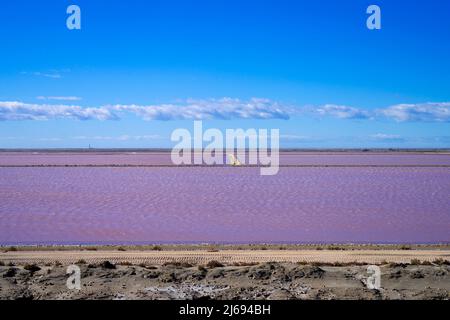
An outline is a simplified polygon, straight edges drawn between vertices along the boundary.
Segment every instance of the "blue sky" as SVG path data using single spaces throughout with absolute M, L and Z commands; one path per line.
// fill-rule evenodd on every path
M 450 2 L 445 0 L 391 1 L 239 1 L 235 0 L 149 1 L 83 1 L 17 1 L 0 2 L 0 148 L 85 147 L 90 144 L 95 147 L 171 147 L 170 134 L 176 128 L 192 128 L 193 119 L 204 119 L 204 127 L 227 128 L 279 128 L 283 147 L 450 147 Z M 380 5 L 382 30 L 366 29 L 366 8 L 372 4 Z M 81 30 L 68 30 L 66 8 L 74 3 L 81 8 Z

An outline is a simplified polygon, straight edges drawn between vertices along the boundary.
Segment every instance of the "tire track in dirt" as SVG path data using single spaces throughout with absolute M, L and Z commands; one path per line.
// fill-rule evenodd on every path
M 83 260 L 89 263 L 96 264 L 107 260 L 114 263 L 149 264 L 159 265 L 169 262 L 182 262 L 194 264 L 205 264 L 210 261 L 215 260 L 225 264 L 244 263 L 280 262 L 304 262 L 311 263 L 315 262 L 328 263 L 350 263 L 355 262 L 359 263 L 378 264 L 383 262 L 408 263 L 413 259 L 432 262 L 437 259 L 450 260 L 450 251 L 440 250 L 420 250 L 407 252 L 400 250 L 381 250 L 373 251 L 367 250 L 343 251 L 323 250 L 319 251 L 311 250 L 285 250 L 279 251 L 265 250 L 227 251 L 218 252 L 196 251 L 169 251 L 165 252 L 141 251 L 66 251 L 24 251 L 0 253 L 0 262 L 20 264 L 31 263 L 43 264 L 59 262 L 63 264 L 71 264 Z

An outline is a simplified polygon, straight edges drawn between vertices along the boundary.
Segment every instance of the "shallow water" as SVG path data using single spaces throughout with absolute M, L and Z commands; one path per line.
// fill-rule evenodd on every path
M 0 243 L 58 243 L 187 242 L 379 242 L 437 242 L 450 240 L 450 168 L 281 168 L 277 176 L 259 176 L 259 168 L 86 168 L 0 168 Z

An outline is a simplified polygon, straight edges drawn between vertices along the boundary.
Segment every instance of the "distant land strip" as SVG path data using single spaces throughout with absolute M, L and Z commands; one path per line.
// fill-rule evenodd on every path
M 450 148 L 368 148 L 324 148 L 320 149 L 316 148 L 280 148 L 279 153 L 301 153 L 305 152 L 320 153 L 345 153 L 354 152 L 360 154 L 368 154 L 373 155 L 390 153 L 393 154 L 403 153 L 408 154 L 413 153 L 424 154 L 450 154 Z M 52 148 L 41 148 L 0 148 L 0 152 L 9 153 L 9 152 L 26 153 L 34 152 L 39 153 L 127 153 L 131 152 L 142 153 L 172 153 L 172 148 Z M 245 152 L 252 152 L 257 150 L 244 149 Z M 196 149 L 192 152 L 204 152 L 200 149 Z M 227 152 L 232 152 L 232 150 L 227 150 Z
M 185 165 L 163 164 L 20 164 L 16 165 L 12 164 L 0 164 L 0 168 L 194 168 L 198 167 L 211 168 L 223 168 L 227 167 L 239 169 L 240 168 L 252 168 L 271 167 L 268 165 L 242 165 L 238 166 L 222 165 L 208 165 L 204 164 L 200 165 Z M 369 164 L 365 165 L 351 164 L 341 164 L 343 165 L 335 164 L 319 164 L 315 165 L 309 164 L 301 165 L 303 164 L 280 164 L 279 167 L 290 168 L 450 168 L 450 165 L 419 165 L 421 164 L 413 165 L 402 164 L 400 165 L 383 165 Z

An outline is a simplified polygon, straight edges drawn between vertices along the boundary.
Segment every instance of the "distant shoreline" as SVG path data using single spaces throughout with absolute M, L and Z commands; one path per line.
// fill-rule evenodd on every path
M 450 153 L 450 148 L 316 148 L 280 148 L 278 152 L 287 153 L 306 153 L 310 152 L 315 153 L 349 153 L 353 152 L 358 153 L 427 153 Z M 132 152 L 141 153 L 171 153 L 171 148 L 41 148 L 0 148 L 0 153 L 5 153 L 12 152 L 17 153 L 21 152 L 26 153 L 32 152 L 43 153 L 124 153 Z
M 404 251 L 415 250 L 450 250 L 450 242 L 432 243 L 388 243 L 384 244 L 380 243 L 279 243 L 197 243 L 190 242 L 180 243 L 163 243 L 133 244 L 129 243 L 103 244 L 88 243 L 80 244 L 5 244 L 0 245 L 0 252 L 29 251 L 127 251 L 131 250 L 142 251 L 205 251 L 212 252 L 224 250 L 224 251 L 273 250 L 281 251 L 286 250 L 293 250 L 297 251 L 306 250 L 330 250 L 335 251 L 358 250 L 400 250 Z

